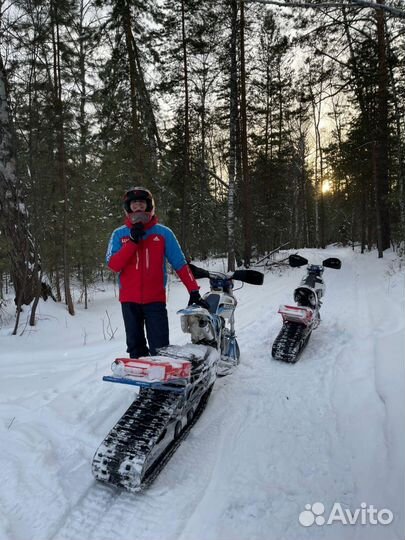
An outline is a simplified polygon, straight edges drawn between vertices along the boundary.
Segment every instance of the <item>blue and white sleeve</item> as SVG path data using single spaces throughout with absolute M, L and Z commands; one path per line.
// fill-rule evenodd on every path
M 187 262 L 177 239 L 174 234 L 170 229 L 166 229 L 165 234 L 165 255 L 171 265 L 175 271 L 180 270 Z
M 111 236 L 108 245 L 106 255 L 106 263 L 108 264 L 110 260 L 111 257 L 122 247 L 121 244 L 120 240 L 119 235 L 116 230 L 114 231 Z

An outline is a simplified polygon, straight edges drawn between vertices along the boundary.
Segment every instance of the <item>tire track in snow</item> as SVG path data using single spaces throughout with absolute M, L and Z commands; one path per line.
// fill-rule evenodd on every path
M 84 494 L 71 510 L 61 519 L 56 532 L 51 536 L 50 540 L 90 540 L 93 531 L 99 521 L 101 516 L 107 511 L 112 502 L 118 495 L 116 490 L 112 487 L 98 484 L 94 481 Z

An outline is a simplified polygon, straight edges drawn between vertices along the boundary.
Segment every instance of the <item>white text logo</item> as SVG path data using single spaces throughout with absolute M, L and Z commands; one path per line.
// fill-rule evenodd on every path
M 394 517 L 391 510 L 384 508 L 379 510 L 372 505 L 368 505 L 363 502 L 360 507 L 353 511 L 343 507 L 339 502 L 334 504 L 328 516 L 325 516 L 325 507 L 323 503 L 319 502 L 305 505 L 305 510 L 301 512 L 298 519 L 301 525 L 308 528 L 314 524 L 318 526 L 329 525 L 336 523 L 340 523 L 344 525 L 353 525 L 357 524 L 366 525 L 387 525 L 391 523 Z

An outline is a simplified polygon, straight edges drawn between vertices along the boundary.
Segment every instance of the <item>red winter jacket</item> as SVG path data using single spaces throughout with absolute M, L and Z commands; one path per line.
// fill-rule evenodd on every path
M 112 234 L 106 256 L 107 263 L 110 269 L 119 273 L 119 302 L 132 302 L 144 304 L 155 302 L 166 302 L 166 293 L 165 289 L 167 280 L 166 265 L 167 259 L 189 291 L 199 290 L 199 286 L 193 276 L 175 236 L 169 228 L 157 223 L 157 219 L 155 215 L 148 224 L 144 226 L 146 233 L 142 240 L 137 244 L 130 240 L 130 232 L 132 224 L 127 218 L 124 225 L 116 229 Z

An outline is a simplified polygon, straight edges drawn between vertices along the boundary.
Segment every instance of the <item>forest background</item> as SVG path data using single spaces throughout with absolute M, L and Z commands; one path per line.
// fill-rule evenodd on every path
M 362 252 L 377 246 L 379 258 L 387 248 L 403 251 L 405 236 L 405 11 L 402 1 L 309 1 L 305 3 L 269 0 L 2 0 L 0 8 L 0 305 L 13 283 L 18 307 L 34 300 L 30 323 L 35 324 L 35 302 L 51 293 L 74 313 L 70 282 L 80 285 L 86 305 L 89 285 L 105 277 L 104 257 L 110 233 L 123 222 L 122 198 L 126 188 L 142 184 L 154 193 L 159 219 L 174 230 L 187 256 L 200 259 L 226 254 L 229 270 L 243 264 L 248 266 L 286 242 L 289 248 L 323 247 L 332 242 L 360 244 Z

